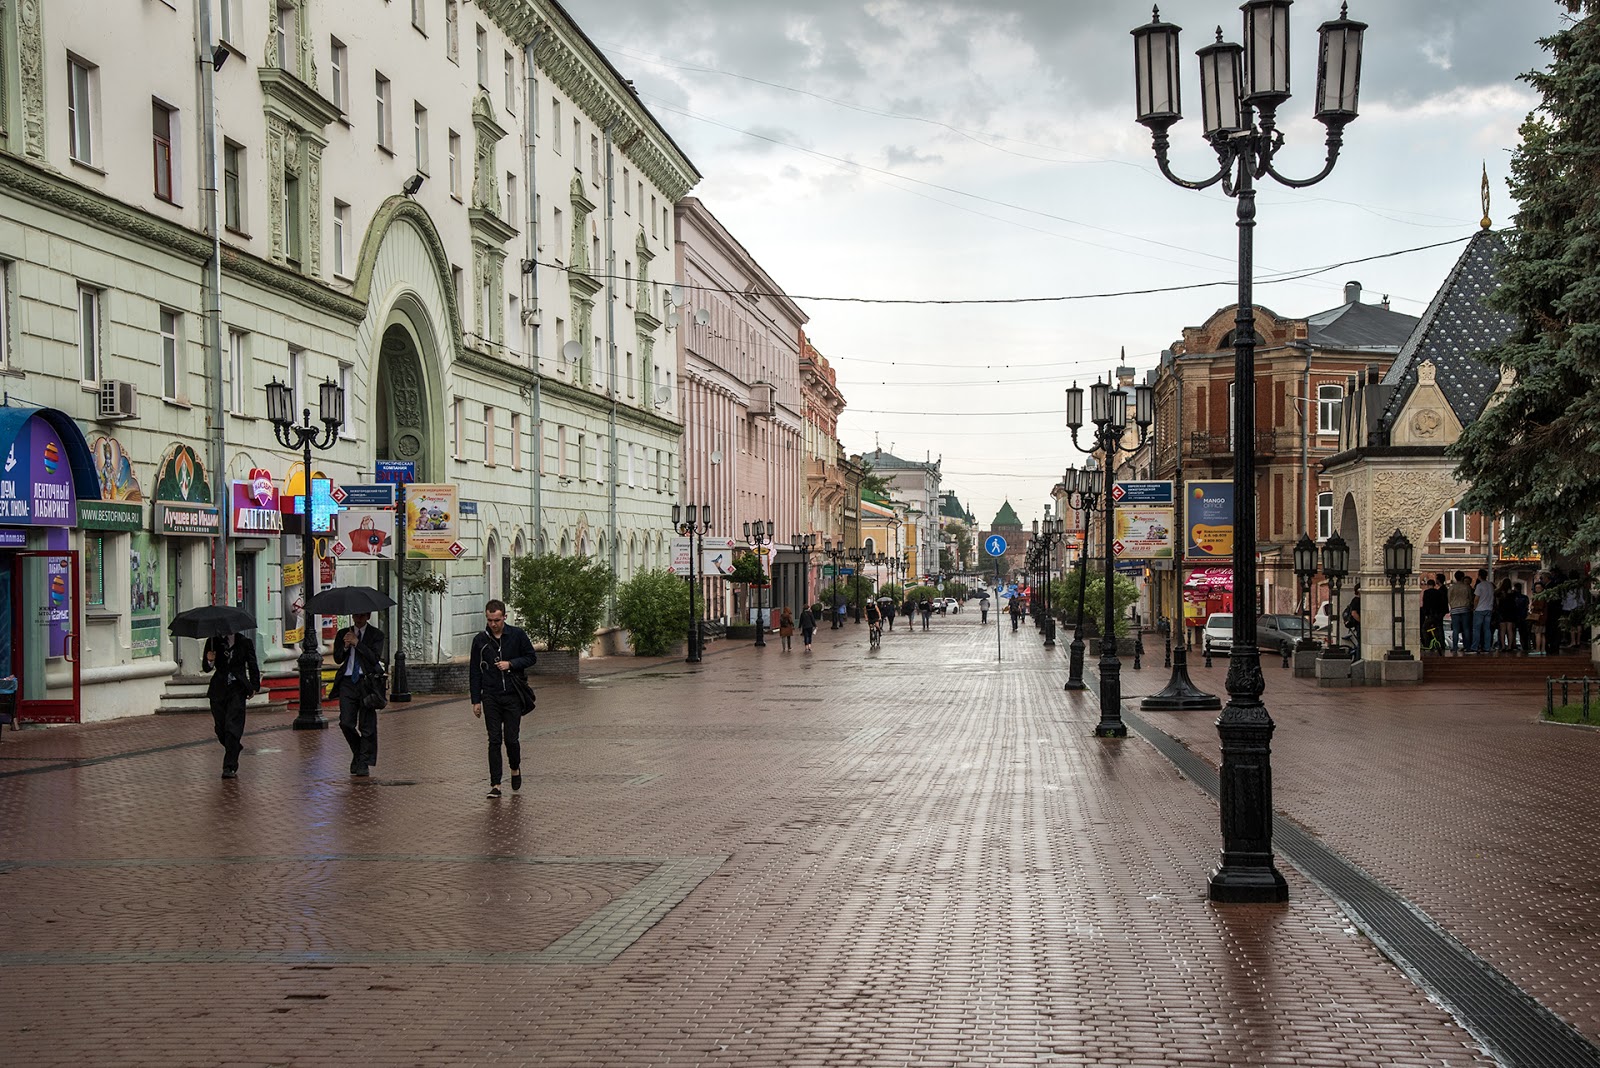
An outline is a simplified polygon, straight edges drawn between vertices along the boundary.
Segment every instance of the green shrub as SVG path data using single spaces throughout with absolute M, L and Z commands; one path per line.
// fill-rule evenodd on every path
M 569 651 L 576 655 L 592 644 L 604 618 L 605 600 L 613 578 L 609 566 L 585 557 L 564 557 L 546 554 L 519 558 L 513 564 L 512 592 L 507 599 L 533 640 L 542 640 L 548 649 Z
M 688 587 L 683 579 L 668 570 L 647 570 L 638 574 L 619 588 L 617 599 L 617 622 L 629 631 L 635 654 L 642 656 L 664 655 L 679 641 L 685 639 L 689 624 L 690 612 Z

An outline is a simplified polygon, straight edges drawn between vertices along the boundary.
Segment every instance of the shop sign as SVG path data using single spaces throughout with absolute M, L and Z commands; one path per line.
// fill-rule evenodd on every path
M 408 536 L 406 555 L 408 559 L 456 559 L 463 553 L 459 541 L 460 534 L 457 487 L 452 484 L 431 484 L 413 483 L 408 487 L 406 505 L 406 520 Z
M 77 513 L 71 466 L 61 438 L 47 420 L 34 415 L 24 423 L 0 464 L 0 522 L 12 525 L 72 527 L 76 524 Z
M 345 519 L 341 521 L 341 531 L 333 548 L 341 556 L 347 552 L 355 559 L 364 558 L 390 560 L 395 559 L 395 511 L 391 508 L 358 508 L 348 510 Z
M 136 502 L 144 500 L 142 490 L 134 471 L 131 458 L 119 441 L 110 437 L 98 437 L 90 445 L 103 501 L 121 501 Z
M 1233 554 L 1234 526 L 1233 483 L 1229 480 L 1192 480 L 1185 483 L 1185 509 L 1186 557 L 1198 560 L 1231 559 Z
M 220 513 L 213 500 L 202 462 L 193 449 L 186 444 L 176 444 L 169 450 L 158 469 L 156 478 L 155 499 L 157 506 L 156 532 L 166 535 L 185 536 L 214 536 L 220 533 Z
M 9 549 L 25 549 L 27 545 L 27 531 L 22 529 L 0 529 L 0 548 Z
M 130 594 L 132 659 L 157 657 L 161 650 L 162 621 L 161 616 L 161 564 L 160 555 L 150 534 L 141 531 L 132 535 L 130 550 Z
M 231 482 L 231 529 L 234 534 L 280 534 L 283 528 L 282 513 L 279 507 L 278 490 L 269 472 L 263 469 L 253 469 L 248 480 Z
M 77 526 L 81 529 L 91 529 L 134 532 L 143 529 L 143 504 L 108 500 L 79 502 Z

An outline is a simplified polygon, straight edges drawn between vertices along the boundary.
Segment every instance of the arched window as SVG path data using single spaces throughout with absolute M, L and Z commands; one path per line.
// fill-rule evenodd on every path
M 1317 392 L 1318 412 L 1318 434 L 1339 434 L 1342 419 L 1342 408 L 1344 397 L 1344 388 L 1338 385 L 1320 385 Z
M 1458 505 L 1453 505 L 1444 512 L 1441 523 L 1441 540 L 1448 542 L 1463 542 L 1467 540 L 1466 516 Z
M 875 553 L 875 540 L 872 538 L 867 538 L 864 542 L 864 551 L 869 557 Z
M 1333 517 L 1334 495 L 1330 492 L 1323 492 L 1318 494 L 1317 503 L 1317 538 L 1320 542 L 1331 536 L 1333 528 Z
M 499 540 L 497 535 L 491 534 L 488 540 L 484 563 L 485 591 L 489 599 L 498 599 L 503 597 L 503 591 L 500 579 Z
M 570 555 L 570 551 L 569 540 L 567 534 L 563 533 L 560 540 L 559 547 L 559 553 L 560 557 L 565 558 Z

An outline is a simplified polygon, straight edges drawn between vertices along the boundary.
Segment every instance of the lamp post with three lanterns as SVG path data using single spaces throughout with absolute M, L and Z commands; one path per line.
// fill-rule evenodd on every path
M 1266 177 L 1293 188 L 1312 186 L 1330 174 L 1338 158 L 1345 126 L 1356 117 L 1364 24 L 1341 16 L 1321 25 L 1315 116 L 1326 129 L 1326 157 L 1321 171 L 1306 179 L 1287 178 L 1274 168 L 1274 158 L 1285 140 L 1275 121 L 1277 110 L 1289 97 L 1289 9 L 1293 0 L 1246 0 L 1242 5 L 1244 46 L 1218 40 L 1199 50 L 1203 130 L 1220 164 L 1212 176 L 1195 182 L 1175 176 L 1168 164 L 1168 129 L 1181 119 L 1179 77 L 1179 27 L 1160 22 L 1158 9 L 1151 23 L 1134 29 L 1137 120 L 1151 131 L 1155 157 L 1162 175 L 1181 187 L 1200 191 L 1216 184 L 1237 201 L 1238 283 L 1235 348 L 1233 423 L 1241 437 L 1234 464 L 1233 645 L 1227 680 L 1229 700 L 1217 722 L 1222 752 L 1221 801 L 1224 841 L 1220 865 L 1209 878 L 1209 897 L 1218 902 L 1287 901 L 1287 884 L 1273 864 L 1270 747 L 1274 725 L 1260 697 L 1264 689 L 1257 643 L 1255 454 L 1255 348 L 1253 290 L 1253 232 L 1256 214 L 1254 181 Z
M 1088 689 L 1083 677 L 1085 644 L 1083 640 L 1088 558 L 1088 516 L 1098 508 L 1100 503 L 1100 482 L 1095 458 L 1091 455 L 1084 468 L 1067 468 L 1064 474 L 1063 484 L 1066 491 L 1065 505 L 1084 513 L 1084 531 L 1080 546 L 1078 563 L 1079 577 L 1078 605 L 1073 639 L 1069 647 L 1069 677 L 1063 689 L 1071 691 Z
M 767 624 L 763 611 L 761 590 L 767 588 L 767 572 L 763 559 L 765 546 L 773 541 L 775 530 L 774 521 L 757 519 L 743 524 L 743 532 L 746 542 L 755 546 L 758 564 L 761 574 L 761 582 L 756 587 L 755 601 L 756 647 L 765 647 L 765 633 Z
M 689 505 L 685 517 L 681 504 L 673 504 L 672 509 L 672 522 L 677 534 L 689 538 L 689 550 L 690 570 L 689 574 L 690 612 L 686 663 L 701 663 L 701 634 L 696 612 L 696 593 L 697 581 L 695 573 L 696 563 L 700 555 L 700 544 L 704 536 L 711 528 L 710 504 L 701 504 L 698 509 L 699 522 L 695 521 L 697 512 L 695 505 Z
M 317 561 L 314 546 L 311 450 L 328 451 L 336 441 L 345 416 L 344 390 L 334 382 L 326 380 L 319 386 L 319 427 L 312 424 L 310 407 L 303 409 L 300 423 L 295 423 L 294 390 L 290 385 L 275 379 L 266 386 L 268 415 L 277 441 L 286 448 L 303 451 L 304 505 L 302 512 L 301 539 L 302 593 L 303 600 L 301 653 L 297 661 L 299 697 L 299 710 L 292 725 L 295 730 L 327 728 L 327 720 L 321 714 L 321 656 L 316 635 L 315 617 L 308 608 L 315 590 Z

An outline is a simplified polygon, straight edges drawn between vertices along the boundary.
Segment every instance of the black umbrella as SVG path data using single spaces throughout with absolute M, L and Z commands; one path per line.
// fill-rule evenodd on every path
M 232 633 L 251 631 L 256 628 L 256 622 L 251 614 L 241 609 L 226 605 L 206 605 L 187 610 L 176 615 L 169 625 L 169 632 L 175 636 L 200 639 Z
M 308 611 L 321 615 L 350 615 L 376 612 L 395 605 L 393 598 L 375 588 L 364 586 L 344 586 L 326 589 L 311 598 L 307 605 Z

